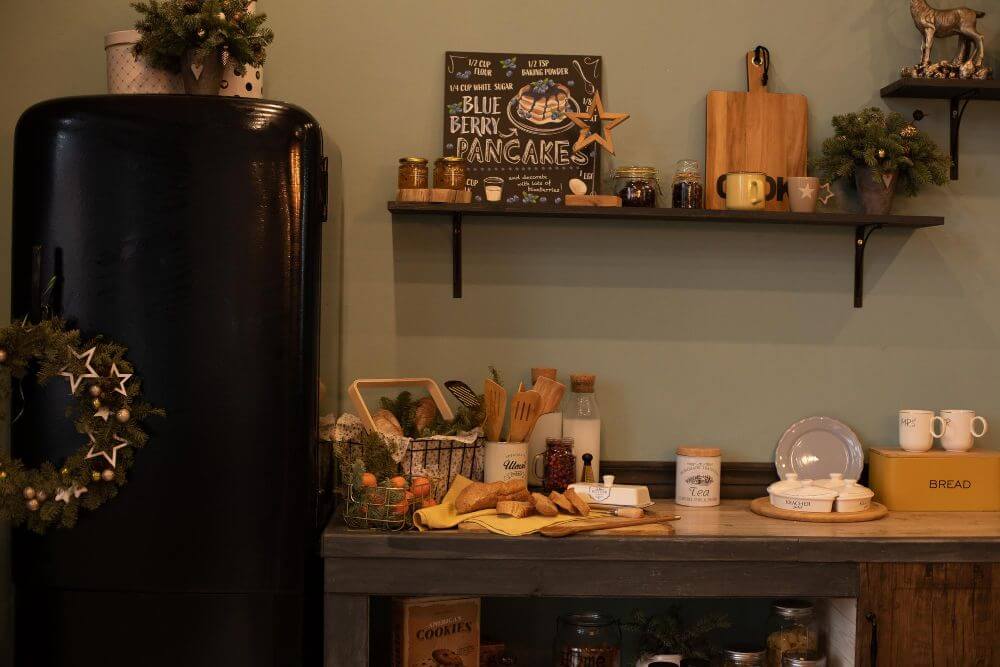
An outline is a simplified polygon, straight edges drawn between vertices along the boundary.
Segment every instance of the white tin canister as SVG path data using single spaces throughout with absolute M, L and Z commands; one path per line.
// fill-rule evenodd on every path
M 140 33 L 135 30 L 125 30 L 109 33 L 105 37 L 108 94 L 175 94 L 184 93 L 180 74 L 175 74 L 154 68 L 143 59 L 136 57 L 132 50 L 133 46 L 140 40 Z
M 721 452 L 720 448 L 694 447 L 679 447 L 676 451 L 676 492 L 675 500 L 677 504 L 687 506 L 715 506 L 720 504 L 721 474 Z

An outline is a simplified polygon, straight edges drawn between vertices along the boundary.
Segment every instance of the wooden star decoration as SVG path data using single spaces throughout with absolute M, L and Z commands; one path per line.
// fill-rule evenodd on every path
M 84 362 L 86 373 L 78 375 L 71 372 L 66 372 L 64 367 L 63 371 L 59 374 L 68 378 L 71 390 L 71 394 L 75 395 L 82 381 L 89 378 L 97 379 L 99 376 L 92 366 L 92 360 L 96 350 L 96 346 L 80 354 L 79 354 L 69 346 L 69 351 L 76 359 Z
M 90 459 L 102 456 L 108 461 L 112 468 L 116 468 L 118 450 L 129 445 L 127 441 L 116 435 L 112 435 L 113 440 L 120 443 L 111 447 L 111 452 L 110 457 L 106 450 L 97 450 L 97 444 L 92 433 L 88 433 L 90 444 L 90 448 L 84 459 Z
M 114 391 L 119 393 L 124 396 L 127 396 L 127 391 L 124 384 L 134 375 L 132 374 L 123 374 L 119 372 L 116 363 L 113 363 L 111 369 L 111 379 L 118 381 L 120 387 L 115 387 Z
M 584 148 L 592 143 L 597 143 L 610 153 L 614 155 L 614 147 L 611 130 L 626 121 L 631 116 L 626 113 L 615 113 L 607 112 L 604 108 L 599 91 L 595 91 L 592 102 L 585 112 L 566 112 L 565 116 L 580 128 L 579 137 L 573 147 L 574 152 L 579 152 Z M 595 122 L 600 122 L 602 130 L 601 132 L 594 132 L 592 127 Z
M 61 501 L 69 505 L 71 494 L 75 499 L 79 499 L 80 496 L 88 492 L 88 488 L 74 483 L 68 488 L 57 488 L 57 493 L 55 497 L 55 501 Z
M 95 412 L 94 417 L 102 419 L 107 422 L 111 415 L 111 411 L 107 408 L 103 407 Z

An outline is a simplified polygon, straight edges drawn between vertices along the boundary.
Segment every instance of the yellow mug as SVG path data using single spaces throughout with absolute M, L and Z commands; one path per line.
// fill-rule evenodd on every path
M 726 174 L 723 188 L 726 200 L 726 208 L 732 210 L 763 210 L 765 206 L 767 183 L 765 174 L 758 172 L 731 172 Z

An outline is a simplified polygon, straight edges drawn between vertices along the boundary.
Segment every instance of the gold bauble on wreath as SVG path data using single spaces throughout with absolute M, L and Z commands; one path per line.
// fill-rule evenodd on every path
M 46 462 L 36 468 L 28 468 L 20 461 L 0 452 L 0 521 L 9 520 L 16 526 L 23 524 L 38 534 L 55 525 L 68 528 L 75 525 L 81 509 L 93 510 L 116 496 L 126 477 L 116 472 L 132 467 L 135 451 L 149 440 L 141 422 L 150 416 L 165 416 L 165 412 L 143 400 L 138 381 L 130 381 L 136 372 L 125 358 L 126 347 L 102 337 L 83 342 L 79 331 L 67 328 L 61 319 L 51 318 L 35 323 L 25 321 L 0 328 L 0 418 L 4 418 L 14 384 L 24 382 L 32 374 L 39 386 L 64 377 L 68 382 L 71 402 L 67 414 L 85 442 L 59 466 Z M 106 394 L 101 387 L 103 381 L 122 388 Z

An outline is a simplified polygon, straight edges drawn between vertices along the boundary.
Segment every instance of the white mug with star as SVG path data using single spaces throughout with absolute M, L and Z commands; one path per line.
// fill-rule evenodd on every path
M 951 409 L 949 410 L 941 410 L 940 417 L 944 420 L 945 426 L 944 433 L 940 437 L 942 445 L 946 451 L 964 452 L 973 449 L 974 438 L 982 437 L 988 430 L 988 422 L 981 416 L 977 416 L 973 410 L 959 409 Z M 977 421 L 980 425 L 980 429 L 976 429 Z
M 825 204 L 833 195 L 829 182 L 821 186 L 818 177 L 795 176 L 787 178 L 788 199 L 791 212 L 813 213 L 816 209 L 818 200 Z M 827 190 L 827 194 L 823 194 L 823 190 Z
M 933 444 L 933 438 L 940 438 L 945 432 L 945 422 L 943 418 L 935 415 L 932 410 L 910 410 L 899 410 L 899 442 L 902 449 L 912 452 L 925 452 L 931 449 Z M 939 430 L 935 430 L 935 426 L 939 426 Z

